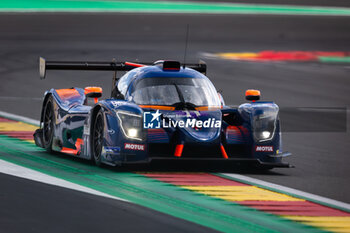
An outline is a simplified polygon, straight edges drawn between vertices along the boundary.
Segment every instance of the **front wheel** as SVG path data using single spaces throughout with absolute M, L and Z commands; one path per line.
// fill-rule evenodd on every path
M 93 123 L 93 126 L 91 134 L 92 134 L 91 142 L 92 154 L 92 158 L 97 166 L 101 166 L 101 156 L 103 144 L 104 136 L 103 138 L 104 125 L 104 121 L 103 114 L 100 110 L 97 114 Z

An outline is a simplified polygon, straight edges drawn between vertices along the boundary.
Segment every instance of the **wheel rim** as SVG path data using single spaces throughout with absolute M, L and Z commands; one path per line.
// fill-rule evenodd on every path
M 46 109 L 44 117 L 43 136 L 44 134 L 43 140 L 44 138 L 44 144 L 47 145 L 48 145 L 51 139 L 53 130 L 53 115 L 52 106 L 50 102 L 48 102 L 46 106 Z
M 93 142 L 94 146 L 94 156 L 96 161 L 98 161 L 100 158 L 102 149 L 103 137 L 103 125 L 102 116 L 100 115 L 98 115 L 95 123 L 94 132 L 94 138 Z

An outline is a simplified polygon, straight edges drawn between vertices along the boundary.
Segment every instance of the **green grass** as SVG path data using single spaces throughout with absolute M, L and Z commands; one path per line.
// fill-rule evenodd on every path
M 84 0 L 79 1 L 69 0 L 0 0 L 0 12 L 85 12 L 121 12 L 156 13 L 180 13 L 223 14 L 262 14 L 293 15 L 317 15 L 330 16 L 334 15 L 339 16 L 350 16 L 350 8 L 328 7 L 272 5 L 256 4 L 215 3 L 185 2 L 150 1 L 100 1 L 92 0 L 90 1 Z

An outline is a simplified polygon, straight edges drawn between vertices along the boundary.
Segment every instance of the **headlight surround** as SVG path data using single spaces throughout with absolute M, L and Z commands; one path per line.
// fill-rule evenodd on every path
M 274 136 L 275 132 L 278 113 L 278 107 L 276 106 L 274 107 L 270 106 L 272 107 L 261 109 L 256 109 L 253 118 L 253 134 L 256 141 L 261 142 L 267 141 L 272 139 Z
M 142 141 L 144 137 L 144 134 L 142 128 L 142 115 L 139 115 L 134 113 L 123 111 L 116 111 L 116 114 L 119 120 L 120 124 L 122 130 L 124 135 L 128 138 Z

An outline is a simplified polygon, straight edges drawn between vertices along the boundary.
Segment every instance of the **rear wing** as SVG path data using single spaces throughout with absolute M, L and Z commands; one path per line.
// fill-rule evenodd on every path
M 144 63 L 140 62 L 136 63 L 111 61 L 112 62 L 94 61 L 47 61 L 41 57 L 39 59 L 39 69 L 40 79 L 45 79 L 47 70 L 68 70 L 103 71 L 115 71 L 113 72 L 122 71 L 129 71 L 136 68 L 144 66 L 154 65 L 154 63 Z M 201 73 L 206 74 L 206 66 L 205 62 L 201 61 L 197 64 L 183 64 L 182 66 L 186 67 L 191 68 Z

